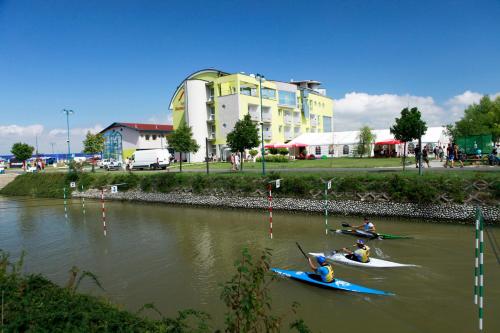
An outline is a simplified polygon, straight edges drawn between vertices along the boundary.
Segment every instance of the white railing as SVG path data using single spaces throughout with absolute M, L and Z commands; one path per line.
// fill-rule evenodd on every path
M 263 134 L 264 134 L 264 138 L 265 140 L 269 140 L 272 139 L 272 131 L 264 131 Z

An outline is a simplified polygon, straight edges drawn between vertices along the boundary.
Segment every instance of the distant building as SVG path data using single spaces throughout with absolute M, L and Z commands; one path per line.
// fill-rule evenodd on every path
M 166 136 L 173 131 L 173 125 L 148 124 L 115 122 L 104 129 L 100 132 L 104 135 L 105 141 L 103 155 L 102 159 L 113 159 L 122 161 L 131 156 L 134 151 L 138 150 L 164 148 L 168 148 L 168 144 Z
M 206 69 L 191 74 L 178 86 L 171 99 L 170 106 L 173 116 L 173 125 L 175 130 L 183 121 L 193 128 L 194 138 L 200 146 L 197 153 L 188 154 L 188 162 L 203 161 L 206 153 L 206 139 L 208 143 L 208 153 L 224 160 L 229 152 L 226 143 L 227 134 L 233 130 L 235 123 L 249 113 L 252 120 L 260 124 L 261 120 L 260 99 L 260 80 L 253 74 L 236 73 L 232 74 L 213 69 Z M 326 90 L 320 88 L 320 81 L 299 81 L 283 82 L 266 79 L 262 81 L 262 115 L 264 144 L 285 143 L 304 133 L 332 132 L 333 100 L 326 96 Z
M 308 155 L 312 154 L 318 157 L 324 156 L 331 157 L 350 157 L 357 156 L 357 152 L 359 141 L 359 131 L 344 131 L 342 132 L 306 133 L 296 138 L 287 144 L 291 147 L 305 147 Z M 370 156 L 379 157 L 400 156 L 404 149 L 404 144 L 394 139 L 389 129 L 384 129 L 380 130 L 371 130 L 375 137 Z M 446 127 L 429 127 L 426 132 L 422 137 L 422 145 L 428 145 L 432 148 L 436 146 L 443 146 L 449 143 L 450 139 L 446 134 Z M 407 143 L 407 152 L 412 155 L 418 140 Z

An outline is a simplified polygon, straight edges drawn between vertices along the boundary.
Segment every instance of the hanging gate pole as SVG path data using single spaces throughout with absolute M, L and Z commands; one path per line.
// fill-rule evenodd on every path
M 272 185 L 270 182 L 268 185 L 268 192 L 269 210 L 269 229 L 270 239 L 273 239 L 272 224 Z
M 101 195 L 102 211 L 102 215 L 103 229 L 103 233 L 105 237 L 106 235 L 106 220 L 105 209 L 104 192 L 104 188 L 101 189 Z
M 483 330 L 483 305 L 484 285 L 484 270 L 483 266 L 484 262 L 483 260 L 484 252 L 484 240 L 483 236 L 484 222 L 485 221 L 481 213 L 479 227 L 480 231 L 479 256 L 479 310 L 478 314 L 479 318 L 479 330 Z
M 64 205 L 64 209 L 65 217 L 66 221 L 68 219 L 67 208 L 66 190 L 66 187 L 63 187 L 63 191 Z
M 82 199 L 82 207 L 84 217 L 86 215 L 85 206 L 85 199 L 82 195 L 81 199 Z M 83 186 L 84 185 L 81 185 L 81 190 L 83 195 L 84 188 L 83 187 Z

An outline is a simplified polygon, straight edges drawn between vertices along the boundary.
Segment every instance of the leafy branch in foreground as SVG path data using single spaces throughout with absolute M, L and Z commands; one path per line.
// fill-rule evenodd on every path
M 227 282 L 223 286 L 221 297 L 228 309 L 225 316 L 226 332 L 235 333 L 280 332 L 282 323 L 285 316 L 277 316 L 272 314 L 272 300 L 270 294 L 269 284 L 276 278 L 269 273 L 271 254 L 271 250 L 266 248 L 258 258 L 254 261 L 247 248 L 244 248 L 240 259 L 235 262 L 237 273 Z M 308 332 L 308 329 L 302 320 L 297 320 L 289 327 L 297 330 L 300 332 Z M 297 303 L 292 304 L 292 312 L 295 313 Z

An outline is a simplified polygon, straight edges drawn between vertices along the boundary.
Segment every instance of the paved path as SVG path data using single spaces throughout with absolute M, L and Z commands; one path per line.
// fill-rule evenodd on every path
M 8 173 L 4 174 L 0 174 L 0 190 L 13 180 L 19 174 L 15 173 Z

